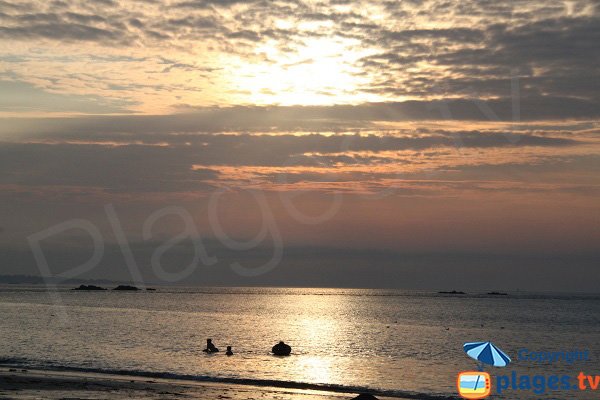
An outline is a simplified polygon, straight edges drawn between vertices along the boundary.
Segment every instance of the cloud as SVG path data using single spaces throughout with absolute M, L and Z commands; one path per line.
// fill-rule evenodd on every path
M 114 41 L 122 39 L 118 33 L 103 29 L 77 24 L 58 24 L 46 23 L 44 24 L 38 24 L 26 27 L 0 27 L 0 35 L 6 38 L 19 39 L 27 38 L 25 39 L 45 38 L 58 40 L 91 41 L 103 41 L 105 40 Z
M 12 15 L 5 14 L 0 17 L 0 21 L 8 24 L 0 27 L 0 38 L 16 40 L 29 39 L 33 40 L 42 38 L 52 40 L 71 41 L 109 42 L 125 44 L 129 41 L 129 34 L 121 29 L 118 23 L 109 24 L 107 18 L 101 16 L 67 11 L 61 14 L 53 13 L 32 13 Z
M 57 45 L 56 49 L 84 63 L 87 53 L 98 54 L 101 47 L 108 56 L 122 56 L 123 51 L 145 53 L 134 68 L 145 73 L 127 75 L 132 85 L 156 84 L 143 91 L 123 93 L 147 113 L 159 103 L 192 104 L 199 98 L 192 93 L 203 92 L 199 105 L 249 104 L 259 93 L 266 103 L 282 103 L 280 91 L 302 92 L 304 86 L 273 89 L 263 76 L 284 76 L 289 67 L 312 57 L 310 53 L 319 46 L 319 60 L 333 59 L 349 77 L 338 74 L 342 87 L 315 85 L 310 96 L 299 97 L 310 101 L 323 100 L 356 104 L 367 100 L 377 102 L 412 100 L 420 104 L 443 99 L 457 107 L 452 113 L 458 119 L 481 118 L 481 113 L 458 102 L 469 102 L 472 98 L 497 104 L 502 119 L 506 119 L 512 79 L 517 77 L 524 107 L 523 119 L 597 117 L 599 72 L 597 44 L 600 40 L 598 7 L 589 2 L 575 1 L 566 3 L 526 0 L 504 4 L 471 0 L 453 4 L 440 0 L 393 2 L 360 1 L 360 6 L 342 1 L 307 2 L 302 0 L 270 2 L 230 0 L 226 1 L 206 0 L 175 1 L 166 8 L 159 2 L 146 1 L 141 8 L 137 0 L 92 2 L 21 2 L 2 0 L 3 11 L 0 15 L 0 37 L 15 54 L 23 51 L 18 42 L 50 41 Z M 74 94 L 98 89 L 98 83 L 119 79 L 121 68 L 116 62 L 112 68 L 90 68 L 99 76 L 95 83 L 75 84 L 59 73 L 68 63 L 47 66 L 40 60 L 10 66 L 10 72 L 22 80 L 54 79 Z M 166 50 L 183 68 L 165 68 L 147 61 L 164 55 Z M 241 87 L 240 80 L 249 71 L 260 71 L 251 84 Z M 179 77 L 187 84 L 178 90 L 161 90 Z M 412 110 L 417 119 L 430 118 L 432 114 Z M 209 61 L 219 60 L 218 66 Z
M 68 112 L 101 114 L 120 113 L 126 113 L 128 109 L 134 103 L 122 100 L 106 98 L 102 98 L 99 96 L 69 95 L 49 92 L 24 82 L 0 80 L 0 112 Z
M 379 41 L 386 43 L 386 51 L 370 55 L 362 59 L 363 65 L 376 79 L 373 92 L 382 94 L 426 96 L 430 95 L 445 96 L 467 95 L 480 96 L 506 96 L 511 90 L 510 81 L 511 77 L 519 79 L 521 93 L 525 95 L 546 95 L 550 97 L 569 97 L 584 98 L 593 103 L 598 102 L 597 82 L 600 75 L 599 69 L 589 66 L 598 64 L 597 44 L 600 40 L 600 17 L 596 13 L 585 16 L 535 19 L 526 23 L 512 20 L 499 22 L 474 29 L 456 28 L 451 29 L 380 31 Z M 418 72 L 405 73 L 409 68 Z M 404 79 L 392 78 L 403 75 Z
M 281 269 L 249 283 L 345 286 L 458 285 L 477 271 L 481 284 L 492 280 L 510 285 L 523 268 L 530 268 L 528 288 L 554 290 L 558 281 L 575 290 L 598 290 L 597 270 L 597 213 L 600 125 L 600 18 L 598 5 L 591 1 L 392 0 L 248 0 L 0 0 L 0 206 L 2 271 L 36 271 L 30 252 L 21 251 L 29 234 L 75 217 L 94 221 L 107 239 L 113 237 L 102 207 L 114 203 L 140 265 L 145 267 L 156 244 L 139 240 L 146 216 L 167 205 L 185 205 L 207 242 L 210 254 L 219 255 L 219 268 L 192 276 L 190 283 L 247 284 L 229 271 L 231 261 L 263 263 L 273 254 L 268 242 L 241 254 L 222 246 L 208 218 L 209 199 L 221 192 L 217 214 L 230 237 L 252 238 L 266 220 L 273 223 L 286 247 Z M 88 258 L 89 249 L 70 238 L 57 238 L 47 247 L 52 266 L 65 268 Z M 116 277 L 123 262 L 118 248 L 107 243 L 107 256 L 98 275 Z M 164 256 L 173 271 L 191 258 L 185 243 Z M 339 196 L 344 201 L 334 215 L 315 226 L 304 219 L 326 212 Z M 178 224 L 163 220 L 156 228 L 162 236 L 182 231 Z M 537 258 L 514 254 L 544 254 Z M 257 205 L 256 192 L 265 196 Z
M 510 98 L 484 101 L 477 99 L 462 99 L 363 104 L 359 105 L 266 107 L 253 106 L 180 108 L 189 112 L 166 115 L 89 116 L 62 118 L 5 118 L 0 126 L 0 135 L 14 134 L 32 136 L 47 135 L 92 134 L 117 131 L 133 133 L 217 132 L 240 131 L 258 132 L 305 131 L 351 131 L 366 128 L 375 129 L 377 122 L 436 121 L 514 121 L 515 115 L 522 121 L 537 121 L 560 120 L 569 118 L 594 119 L 600 116 L 600 103 L 574 98 L 555 98 L 543 96 L 519 98 L 517 104 Z M 513 115 L 515 106 L 519 107 L 518 114 Z M 10 104 L 11 100 L 6 97 L 5 104 Z M 171 64 L 170 68 L 175 68 L 178 64 Z
M 208 8 L 212 6 L 223 7 L 228 7 L 233 5 L 242 4 L 250 4 L 256 1 L 240 0 L 192 0 L 188 1 L 184 1 L 173 4 L 177 8 L 204 9 Z
M 210 191 L 222 184 L 235 185 L 237 180 L 264 183 L 284 184 L 304 182 L 350 182 L 368 186 L 370 181 L 385 179 L 403 179 L 419 171 L 452 169 L 457 172 L 466 159 L 470 165 L 500 164 L 515 162 L 510 149 L 527 147 L 557 149 L 573 147 L 581 143 L 573 139 L 525 134 L 511 134 L 470 131 L 445 132 L 440 130 L 395 136 L 365 135 L 282 134 L 274 135 L 246 134 L 163 134 L 147 135 L 114 133 L 89 136 L 84 140 L 67 137 L 50 139 L 50 143 L 0 143 L 0 169 L 5 172 L 0 179 L 0 185 L 86 187 L 121 193 L 152 192 L 197 192 Z M 467 152 L 451 157 L 452 152 Z M 446 150 L 446 155 L 440 158 L 441 150 Z M 487 159 L 484 151 L 489 151 L 491 156 Z M 484 156 L 477 156 L 476 152 L 483 152 Z M 507 155 L 503 155 L 502 149 L 507 149 Z
M 402 43 L 411 43 L 415 41 L 444 40 L 452 43 L 459 42 L 463 43 L 468 42 L 480 43 L 485 37 L 485 32 L 477 29 L 463 28 L 449 28 L 445 29 L 413 29 L 396 31 L 384 30 L 380 31 L 380 38 L 392 46 Z

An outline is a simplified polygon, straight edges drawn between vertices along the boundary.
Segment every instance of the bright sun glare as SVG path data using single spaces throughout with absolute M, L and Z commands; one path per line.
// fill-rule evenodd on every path
M 257 49 L 257 54 L 264 55 L 264 61 L 237 68 L 238 73 L 232 75 L 232 84 L 244 100 L 256 104 L 305 105 L 317 105 L 364 102 L 381 100 L 377 96 L 358 92 L 359 88 L 369 83 L 360 73 L 360 68 L 356 66 L 359 59 L 367 54 L 364 50 L 358 50 L 353 40 L 337 37 L 331 38 L 316 38 L 308 40 L 291 56 L 278 48 L 276 42 L 271 42 Z

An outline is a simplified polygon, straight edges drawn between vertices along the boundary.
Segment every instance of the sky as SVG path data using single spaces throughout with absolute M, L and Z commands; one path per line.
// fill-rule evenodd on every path
M 0 274 L 52 275 L 195 285 L 250 285 L 321 286 L 488 290 L 600 291 L 600 261 L 600 6 L 593 1 L 375 0 L 0 0 L 0 261 Z

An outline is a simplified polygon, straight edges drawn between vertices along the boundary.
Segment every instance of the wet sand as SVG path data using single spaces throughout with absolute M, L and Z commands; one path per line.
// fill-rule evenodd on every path
M 151 379 L 135 377 L 98 374 L 66 373 L 57 371 L 24 370 L 18 369 L 0 368 L 0 400 L 9 399 L 59 399 L 63 400 L 86 399 L 104 399 L 109 400 L 132 399 L 222 399 L 239 400 L 262 399 L 285 400 L 338 400 L 355 398 L 358 394 L 348 393 L 339 393 L 309 390 L 288 389 L 217 383 L 184 381 L 176 381 L 165 379 Z

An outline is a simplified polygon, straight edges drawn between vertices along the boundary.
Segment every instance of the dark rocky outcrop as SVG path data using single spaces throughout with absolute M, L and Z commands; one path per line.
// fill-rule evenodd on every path
M 76 288 L 71 289 L 73 290 L 82 291 L 99 291 L 108 290 L 105 288 L 93 285 L 83 285 L 83 284 Z
M 140 289 L 134 286 L 126 285 L 120 285 L 116 287 L 112 290 L 123 291 L 139 291 Z

